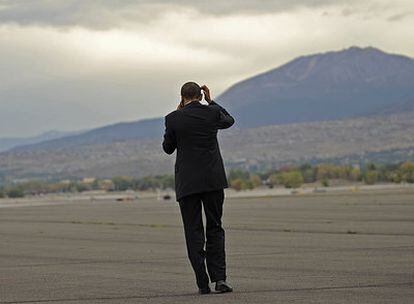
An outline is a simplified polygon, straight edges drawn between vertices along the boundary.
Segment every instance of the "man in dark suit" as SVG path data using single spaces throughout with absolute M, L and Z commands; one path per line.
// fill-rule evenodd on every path
M 176 199 L 179 203 L 184 227 L 188 256 L 195 274 L 200 294 L 210 293 L 209 280 L 216 283 L 215 288 L 217 292 L 231 292 L 232 288 L 226 281 L 225 244 L 225 234 L 221 221 L 224 198 L 224 188 L 228 187 L 227 180 L 217 139 L 217 130 L 231 127 L 234 123 L 234 119 L 226 110 L 211 99 L 209 89 L 205 86 L 201 87 L 193 82 L 186 82 L 181 89 L 181 101 L 177 109 L 165 116 L 165 133 L 162 145 L 165 152 L 171 154 L 177 149 L 175 168 L 175 183 Z M 202 218 L 202 205 L 206 216 L 206 229 L 205 233 Z M 203 97 L 202 90 L 208 105 L 200 103 Z M 206 272 L 205 259 L 207 264 Z

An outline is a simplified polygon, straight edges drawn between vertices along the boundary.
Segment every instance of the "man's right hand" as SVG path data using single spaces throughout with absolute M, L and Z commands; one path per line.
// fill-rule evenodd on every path
M 210 92 L 209 88 L 205 85 L 204 85 L 200 87 L 202 88 L 201 89 L 204 93 L 204 99 L 210 104 L 212 100 L 211 99 Z

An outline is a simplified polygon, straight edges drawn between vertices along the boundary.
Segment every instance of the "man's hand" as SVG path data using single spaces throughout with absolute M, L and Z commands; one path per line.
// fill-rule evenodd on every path
M 206 85 L 202 85 L 204 86 L 201 86 L 201 90 L 204 92 L 204 96 L 205 100 L 209 103 L 211 103 L 212 99 L 211 101 L 210 91 L 209 89 Z

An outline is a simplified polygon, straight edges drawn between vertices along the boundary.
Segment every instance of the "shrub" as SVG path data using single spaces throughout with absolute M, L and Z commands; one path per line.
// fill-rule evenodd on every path
M 22 189 L 17 187 L 14 188 L 8 189 L 6 193 L 9 198 L 19 198 L 24 197 L 24 193 Z
M 250 177 L 250 182 L 251 182 L 253 187 L 257 187 L 262 185 L 262 181 L 260 177 L 258 175 L 254 174 L 253 173 Z
M 281 176 L 280 176 L 282 184 L 287 188 L 299 188 L 304 182 L 304 180 L 302 174 L 298 171 L 293 171 L 289 172 L 285 172 L 281 173 Z
M 400 171 L 401 180 L 405 182 L 412 183 L 414 182 L 414 163 L 407 161 L 400 165 L 399 171 Z
M 235 189 L 237 191 L 243 190 L 242 189 L 243 180 L 239 178 L 236 179 L 232 180 L 231 180 L 230 184 L 231 188 Z
M 376 183 L 378 179 L 378 172 L 373 170 L 370 170 L 365 173 L 365 175 L 364 180 L 367 185 L 372 185 Z
M 249 179 L 249 175 L 250 175 L 248 171 L 246 171 L 238 169 L 233 169 L 235 170 L 230 170 L 229 174 L 228 175 L 228 179 L 230 180 L 234 180 L 238 179 L 245 180 Z
M 112 181 L 114 185 L 114 189 L 117 191 L 124 191 L 133 188 L 133 180 L 131 177 L 123 176 L 120 176 L 112 178 Z
M 230 186 L 237 191 L 251 189 L 255 188 L 254 187 L 253 183 L 249 180 L 244 180 L 240 178 L 238 178 L 230 181 Z
M 250 190 L 254 188 L 254 187 L 253 183 L 249 180 L 246 180 L 242 182 L 242 190 L 250 189 Z
M 268 179 L 269 183 L 269 185 L 273 187 L 274 186 L 278 184 L 280 184 L 280 175 L 275 173 L 273 174 L 271 174 Z
M 90 185 L 85 184 L 81 183 L 76 183 L 75 186 L 76 191 L 78 192 L 82 192 L 87 191 L 91 189 Z
M 351 172 L 350 173 L 350 179 L 353 181 L 360 181 L 361 179 L 361 172 L 359 168 L 352 168 Z
M 322 186 L 325 187 L 329 187 L 330 186 L 329 181 L 329 179 L 325 178 L 321 181 Z

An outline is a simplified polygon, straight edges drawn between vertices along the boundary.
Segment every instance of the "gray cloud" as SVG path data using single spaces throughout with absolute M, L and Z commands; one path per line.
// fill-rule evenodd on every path
M 341 0 L 337 1 L 325 0 L 290 0 L 282 1 L 260 0 L 253 1 L 235 0 L 215 0 L 205 1 L 177 0 L 173 1 L 161 0 L 125 0 L 121 1 L 105 0 L 92 1 L 78 0 L 2 0 L 0 4 L 0 23 L 14 23 L 22 25 L 48 25 L 64 27 L 73 26 L 81 26 L 96 29 L 107 29 L 116 27 L 126 23 L 138 23 L 149 22 L 160 17 L 167 12 L 179 9 L 186 10 L 193 10 L 211 15 L 256 14 L 285 12 L 301 8 L 313 8 L 337 6 L 344 5 L 348 7 L 359 1 L 355 0 Z
M 170 1 L 143 1 L 27 0 L 0 0 L 0 137 L 33 135 L 50 129 L 71 130 L 90 128 L 116 122 L 164 115 L 176 107 L 180 84 L 192 80 L 209 85 L 215 96 L 235 82 L 280 65 L 300 55 L 341 49 L 353 45 L 378 47 L 391 52 L 413 56 L 414 42 L 412 35 L 413 21 L 401 13 L 414 11 L 412 0 L 397 0 L 390 5 L 388 0 L 355 1 L 351 0 L 327 1 L 298 0 L 284 1 L 190 1 L 186 0 Z
M 400 21 L 408 17 L 408 16 L 412 16 L 413 14 L 413 12 L 405 12 L 401 13 L 395 14 L 391 16 L 386 20 L 393 22 Z

